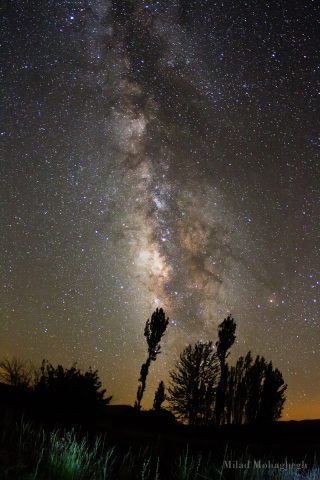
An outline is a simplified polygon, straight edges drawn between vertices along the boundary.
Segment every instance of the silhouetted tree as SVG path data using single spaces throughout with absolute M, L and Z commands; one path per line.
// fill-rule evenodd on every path
M 33 367 L 30 362 L 22 360 L 16 357 L 11 358 L 13 359 L 5 358 L 0 362 L 0 380 L 5 383 L 16 387 L 21 386 L 28 387 L 32 384 L 34 377 L 35 372 Z
M 215 408 L 215 421 L 218 425 L 224 422 L 224 414 L 226 399 L 226 394 L 228 379 L 228 367 L 226 363 L 226 358 L 230 355 L 228 351 L 234 343 L 236 336 L 235 337 L 236 323 L 230 314 L 218 327 L 218 335 L 219 339 L 216 343 L 217 350 L 217 354 L 220 364 L 220 378 L 217 389 Z
M 280 418 L 285 400 L 284 392 L 287 390 L 287 386 L 284 382 L 281 372 L 277 369 L 274 370 L 271 362 L 265 366 L 264 377 L 261 394 L 259 409 L 257 416 L 257 421 L 261 423 L 269 423 Z
M 247 399 L 247 378 L 248 370 L 252 363 L 251 351 L 245 357 L 241 357 L 237 360 L 236 365 L 229 368 L 228 373 L 225 410 L 225 420 L 227 424 L 233 423 L 240 424 L 244 423 L 245 419 L 244 416 L 244 412 Z
M 227 393 L 226 396 L 226 422 L 239 424 L 246 423 L 270 422 L 280 418 L 283 406 L 285 400 L 284 393 L 287 387 L 284 383 L 282 375 L 278 369 L 273 370 L 272 363 L 267 362 L 264 357 L 257 356 L 254 361 L 250 351 L 245 357 L 240 357 L 235 366 L 229 369 Z
M 161 410 L 161 406 L 162 404 L 165 400 L 165 388 L 163 380 L 162 382 L 161 380 L 155 393 L 155 395 L 153 405 L 154 410 L 158 411 Z
M 97 370 L 89 369 L 83 373 L 77 368 L 75 364 L 70 368 L 65 368 L 59 364 L 56 368 L 46 361 L 43 361 L 40 371 L 41 371 L 39 379 L 35 387 L 35 396 L 42 414 L 48 419 L 52 418 L 64 421 L 82 421 L 97 416 L 104 411 L 105 406 L 110 402 L 112 396 L 105 398 L 106 390 L 101 388 L 102 386 Z
M 245 406 L 245 419 L 246 423 L 255 423 L 257 419 L 259 408 L 264 374 L 265 362 L 264 358 L 258 355 L 252 365 L 249 366 L 246 377 L 246 382 L 247 398 Z
M 161 350 L 160 343 L 169 322 L 169 318 L 166 318 L 164 312 L 162 308 L 158 309 L 158 307 L 155 312 L 154 311 L 150 319 L 152 320 L 148 319 L 145 326 L 144 335 L 146 338 L 148 346 L 148 356 L 146 361 L 141 367 L 135 407 L 139 410 L 141 409 L 141 402 L 146 386 L 146 379 L 148 374 L 151 361 L 155 361 Z
M 182 352 L 174 370 L 170 372 L 170 385 L 168 390 L 169 394 L 167 398 L 169 402 L 169 408 L 178 418 L 191 424 L 207 424 L 212 418 L 216 391 L 219 375 L 219 362 L 212 342 L 202 343 L 198 342 L 194 346 L 188 345 Z

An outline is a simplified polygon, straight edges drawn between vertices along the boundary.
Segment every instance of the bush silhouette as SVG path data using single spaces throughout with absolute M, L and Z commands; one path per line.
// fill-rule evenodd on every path
M 74 365 L 69 368 L 65 368 L 59 364 L 57 367 L 52 366 L 49 362 L 43 361 L 40 371 L 41 373 L 38 381 L 34 388 L 36 402 L 40 414 L 44 419 L 70 422 L 71 423 L 75 421 L 79 422 L 91 420 L 104 413 L 106 405 L 109 403 L 112 397 L 105 398 L 106 389 L 101 389 L 102 385 L 96 370 L 94 372 L 90 367 L 87 371 L 82 372 Z
M 160 411 L 161 409 L 162 404 L 165 400 L 165 386 L 163 381 L 160 381 L 160 382 L 156 391 L 155 394 L 153 405 L 153 409 L 156 411 Z

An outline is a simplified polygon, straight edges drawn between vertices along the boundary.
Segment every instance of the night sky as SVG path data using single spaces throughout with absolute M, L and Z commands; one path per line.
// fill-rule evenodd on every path
M 254 355 L 262 354 L 280 369 L 288 386 L 284 418 L 320 418 L 320 345 L 319 292 L 320 288 L 319 41 L 319 3 L 311 0 L 137 1 L 80 0 L 34 1 L 2 1 L 1 12 L 2 77 L 1 140 L 1 238 L 0 355 L 17 355 L 39 364 L 42 358 L 68 366 L 76 360 L 81 368 L 97 368 L 108 394 L 114 394 L 114 403 L 134 403 L 140 367 L 147 355 L 143 327 L 155 308 L 162 306 L 170 318 L 160 357 L 151 365 L 143 407 L 150 407 L 156 385 L 164 379 L 186 343 L 217 339 L 217 326 L 231 311 L 237 323 L 237 339 L 229 362 L 251 349 Z

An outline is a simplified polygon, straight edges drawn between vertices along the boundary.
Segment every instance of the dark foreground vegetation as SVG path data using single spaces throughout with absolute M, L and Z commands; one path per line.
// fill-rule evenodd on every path
M 283 422 L 259 429 L 255 426 L 249 426 L 189 427 L 154 417 L 154 412 L 136 412 L 127 407 L 119 411 L 109 412 L 99 427 L 92 425 L 86 430 L 58 428 L 45 429 L 23 418 L 1 424 L 0 451 L 0 478 L 18 480 L 101 480 L 142 479 L 146 480 L 227 479 L 281 479 L 311 479 L 316 480 L 320 478 L 320 471 L 316 456 L 320 449 L 320 422 Z
M 160 381 L 154 396 L 153 410 L 143 411 L 141 406 L 151 366 L 161 352 L 160 342 L 170 321 L 161 308 L 147 321 L 144 333 L 147 343 L 146 361 L 142 364 L 134 406 L 109 405 L 112 397 L 106 395 L 97 372 L 91 369 L 81 372 L 75 364 L 68 368 L 44 361 L 39 369 L 15 358 L 0 363 L 0 479 L 27 480 L 76 479 L 140 479 L 144 480 L 197 479 L 320 479 L 320 469 L 317 465 L 317 454 L 320 450 L 320 422 L 277 422 L 281 415 L 286 387 L 280 371 L 261 356 L 254 358 L 250 352 L 237 360 L 233 367 L 226 362 L 235 339 L 236 324 L 230 315 L 219 325 L 217 342 L 198 342 L 185 348 L 170 375 L 170 382 L 168 388 Z

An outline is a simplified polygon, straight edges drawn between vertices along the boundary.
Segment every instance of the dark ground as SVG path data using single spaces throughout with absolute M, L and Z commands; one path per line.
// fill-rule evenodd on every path
M 303 460 L 310 465 L 319 464 L 320 456 L 320 420 L 288 421 L 282 421 L 267 425 L 233 425 L 217 427 L 205 427 L 201 426 L 193 427 L 177 423 L 171 413 L 165 410 L 157 414 L 153 411 L 149 411 L 137 413 L 132 407 L 116 405 L 107 407 L 107 413 L 101 418 L 80 423 L 72 423 L 50 418 L 49 412 L 42 411 L 42 419 L 30 407 L 31 398 L 28 392 L 22 390 L 18 396 L 12 388 L 0 384 L 0 432 L 8 431 L 20 421 L 21 415 L 26 419 L 30 419 L 36 429 L 40 430 L 40 426 L 47 430 L 58 428 L 74 429 L 79 432 L 89 434 L 89 438 L 95 439 L 99 435 L 105 438 L 108 445 L 115 445 L 124 452 L 131 448 L 135 450 L 148 448 L 155 452 L 161 457 L 169 461 L 181 454 L 186 448 L 195 455 L 199 453 L 211 456 L 216 462 L 222 462 L 226 452 L 236 458 L 250 459 L 261 458 L 276 461 L 282 461 L 286 458 L 291 461 L 299 462 Z M 3 445 L 0 461 L 4 450 Z

